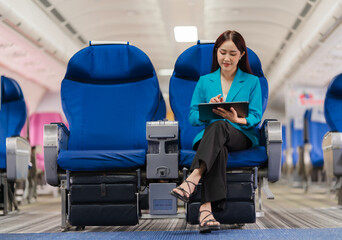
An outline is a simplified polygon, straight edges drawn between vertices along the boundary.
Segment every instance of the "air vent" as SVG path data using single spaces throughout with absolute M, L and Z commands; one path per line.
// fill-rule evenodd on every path
M 84 44 L 88 43 L 80 36 L 78 36 L 79 41 Z
M 78 33 L 77 29 L 72 25 L 70 23 L 66 17 L 54 6 L 54 1 L 50 0 L 34 0 L 33 2 L 37 4 L 63 31 L 68 34 L 73 34 L 71 35 L 76 36 L 72 39 L 76 41 L 78 45 L 83 44 L 81 45 L 87 44 L 82 35 Z
M 267 69 L 267 71 L 266 73 L 270 71 L 273 67 L 273 65 L 277 62 L 277 58 L 281 55 L 282 51 L 286 48 L 286 44 L 292 37 L 297 31 L 301 23 L 302 24 L 305 20 L 305 18 L 312 9 L 319 1 L 315 0 L 306 0 L 305 6 L 303 8 L 299 15 L 294 22 L 291 29 L 290 30 L 286 36 L 283 43 L 281 44 L 279 49 L 275 56 L 273 57 L 272 62 L 274 62 L 274 64 L 270 64 Z M 322 35 L 322 39 L 319 41 L 322 41 L 323 37 Z
M 292 36 L 294 34 L 290 31 L 286 37 L 287 42 Z
M 306 4 L 303 9 L 301 13 L 300 14 L 301 17 L 305 17 L 307 13 L 308 13 L 311 8 L 311 4 L 307 3 Z
M 334 33 L 334 30 L 338 28 L 342 22 L 342 16 L 335 20 L 335 23 L 329 28 L 328 28 L 326 32 L 320 34 L 323 36 L 321 37 L 320 41 L 323 42 L 330 36 L 333 31 Z
M 39 48 L 43 47 L 42 46 L 38 41 L 29 35 L 24 32 L 21 28 L 12 22 L 8 19 L 4 19 L 3 22 L 5 24 L 18 33 L 24 37 L 32 43 Z
M 65 19 L 54 7 L 51 11 L 51 12 L 60 22 L 64 22 L 65 20 Z
M 58 57 L 57 56 L 57 50 L 56 50 L 52 52 L 46 49 L 45 48 L 44 52 L 51 56 L 53 58 L 57 61 L 63 65 L 67 64 L 65 63 L 67 62 L 65 62 Z
M 75 29 L 68 23 L 64 26 L 73 34 L 76 34 L 77 33 Z
M 42 4 L 43 6 L 47 8 L 53 5 L 47 0 L 39 0 Z
M 281 50 L 285 47 L 285 43 L 282 43 L 281 47 L 280 45 L 280 50 Z
M 301 21 L 298 17 L 292 27 L 293 30 L 296 30 L 300 24 L 301 22 Z

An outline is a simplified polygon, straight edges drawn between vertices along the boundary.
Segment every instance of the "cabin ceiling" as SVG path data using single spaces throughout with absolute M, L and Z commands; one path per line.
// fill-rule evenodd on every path
M 9 21 L 6 25 L 25 33 L 25 26 L 19 25 L 15 16 L 21 16 L 26 19 L 32 19 L 25 23 L 36 30 L 37 36 L 32 37 L 39 49 L 45 49 L 45 53 L 58 62 L 58 73 L 53 75 L 48 65 L 48 61 L 40 60 L 41 65 L 47 65 L 45 70 L 39 65 L 36 70 L 50 73 L 49 77 L 36 77 L 33 69 L 31 79 L 42 84 L 47 90 L 58 91 L 68 59 L 78 50 L 88 45 L 88 41 L 127 41 L 143 50 L 150 58 L 158 75 L 159 69 L 172 69 L 178 56 L 187 48 L 196 43 L 179 43 L 175 41 L 173 30 L 174 26 L 196 26 L 198 30 L 198 40 L 214 40 L 223 32 L 229 29 L 236 30 L 243 35 L 248 46 L 256 52 L 261 60 L 263 68 L 270 85 L 270 97 L 269 106 L 280 110 L 284 110 L 283 94 L 278 94 L 277 88 L 284 87 L 284 82 L 311 79 L 313 85 L 326 85 L 328 80 L 322 81 L 321 77 L 314 78 L 312 70 L 307 77 L 303 77 L 304 73 L 292 65 L 297 63 L 301 68 L 304 64 L 298 64 L 303 57 L 313 55 L 308 53 L 307 46 L 318 49 L 320 47 L 318 35 L 322 37 L 322 32 L 314 31 L 314 24 L 320 21 L 313 19 L 310 26 L 311 18 L 315 18 L 315 13 L 326 9 L 327 18 L 336 13 L 335 8 L 341 9 L 341 0 L 281 0 L 277 1 L 271 0 L 172 0 L 43 0 L 35 0 L 25 1 L 25 7 L 20 0 L 12 0 L 8 2 L 0 0 L 0 10 L 3 9 L 2 22 Z M 165 97 L 168 98 L 168 88 L 170 76 L 159 76 L 160 86 Z M 317 76 L 323 76 L 325 70 L 337 66 L 326 61 L 319 69 L 315 69 Z M 307 24 L 316 35 L 306 39 L 298 33 L 306 28 Z M 329 22 L 323 27 L 327 29 L 340 20 L 333 15 L 335 22 Z M 342 56 L 342 51 L 328 58 L 334 60 Z M 283 58 L 292 59 L 291 64 L 283 64 Z M 297 52 L 291 50 L 296 47 L 301 49 Z M 44 14 L 44 21 L 42 16 L 37 14 Z M 52 29 L 48 33 L 45 29 Z M 0 53 L 0 64 L 2 63 Z M 28 67 L 30 62 L 26 61 Z

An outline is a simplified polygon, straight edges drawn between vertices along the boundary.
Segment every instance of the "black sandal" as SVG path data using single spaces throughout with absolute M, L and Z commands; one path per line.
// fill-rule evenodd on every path
M 175 188 L 181 191 L 182 191 L 183 195 L 178 194 L 180 193 L 174 192 L 173 189 L 170 193 L 170 194 L 178 199 L 179 199 L 187 203 L 189 202 L 189 199 L 191 195 L 195 192 L 197 185 L 194 183 L 190 181 L 186 180 L 183 182 L 187 183 L 187 185 L 190 192 L 191 190 L 190 185 L 189 183 L 193 184 L 195 187 L 194 192 L 190 194 L 189 192 L 178 186 L 178 187 Z
M 213 216 L 212 212 L 208 210 L 202 210 L 204 211 L 200 211 L 199 216 L 199 220 L 200 224 L 199 225 L 199 229 L 200 233 L 210 233 L 212 231 L 220 230 L 220 225 L 208 225 L 209 222 L 219 222 L 214 219 L 206 220 L 205 220 L 206 218 L 212 215 Z M 203 218 L 201 222 L 200 221 L 200 217 L 202 212 L 209 212 L 209 214 L 205 217 Z M 203 222 L 203 226 L 202 224 Z

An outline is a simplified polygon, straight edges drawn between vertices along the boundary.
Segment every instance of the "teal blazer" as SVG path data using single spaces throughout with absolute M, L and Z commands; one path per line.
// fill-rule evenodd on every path
M 227 96 L 226 102 L 243 101 L 249 101 L 249 112 L 247 118 L 247 125 L 233 123 L 226 119 L 223 119 L 232 125 L 232 126 L 241 131 L 252 141 L 252 147 L 259 146 L 258 137 L 253 128 L 260 123 L 262 116 L 262 96 L 259 78 L 253 75 L 244 72 L 238 68 L 235 76 Z M 217 71 L 200 77 L 200 78 L 195 88 L 192 99 L 190 108 L 189 119 L 190 123 L 194 126 L 199 126 L 204 124 L 207 126 L 218 119 L 205 122 L 199 120 L 198 103 L 208 103 L 212 97 L 222 94 L 221 80 L 220 75 L 220 67 Z M 193 145 L 203 137 L 204 129 L 197 134 L 193 141 Z

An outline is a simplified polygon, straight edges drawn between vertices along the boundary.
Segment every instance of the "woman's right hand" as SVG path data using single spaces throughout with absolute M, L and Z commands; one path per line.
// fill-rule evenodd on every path
M 224 101 L 222 97 L 221 98 L 221 94 L 218 94 L 218 95 L 210 99 L 209 103 L 216 103 L 223 102 Z

